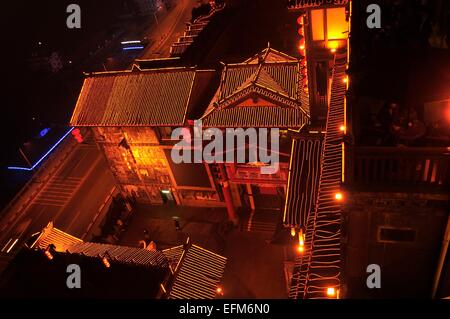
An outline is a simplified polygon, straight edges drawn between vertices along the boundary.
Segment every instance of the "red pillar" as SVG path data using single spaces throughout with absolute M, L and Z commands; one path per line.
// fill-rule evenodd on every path
M 222 189 L 222 193 L 223 193 L 227 209 L 228 219 L 233 222 L 234 226 L 238 224 L 238 220 L 235 209 L 233 204 L 230 186 L 225 168 L 226 167 L 222 164 L 219 165 L 222 179 L 220 185 L 221 183 Z

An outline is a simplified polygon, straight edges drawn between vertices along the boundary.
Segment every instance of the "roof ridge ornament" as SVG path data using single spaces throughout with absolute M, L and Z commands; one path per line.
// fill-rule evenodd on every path
M 138 72 L 142 71 L 140 67 L 137 63 L 133 63 L 132 67 L 131 68 L 131 72 Z

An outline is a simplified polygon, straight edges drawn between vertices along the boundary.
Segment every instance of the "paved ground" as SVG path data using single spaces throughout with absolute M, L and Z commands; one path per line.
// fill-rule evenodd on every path
M 196 243 L 204 247 L 215 251 L 221 253 L 224 248 L 222 239 L 218 234 L 219 228 L 226 223 L 226 209 L 216 209 L 181 207 L 159 206 L 146 205 L 140 204 L 137 208 L 136 212 L 121 239 L 120 243 L 124 245 L 137 246 L 139 241 L 143 239 L 143 230 L 147 229 L 150 235 L 150 239 L 156 242 L 158 249 L 164 249 L 185 243 L 188 236 Z M 176 231 L 173 217 L 177 217 L 181 226 L 181 231 Z
M 185 243 L 188 235 L 194 243 L 227 257 L 228 261 L 223 280 L 225 298 L 287 298 L 284 275 L 283 264 L 284 259 L 283 246 L 270 244 L 268 240 L 272 237 L 272 232 L 242 230 L 238 227 L 223 235 L 222 231 L 226 224 L 226 209 L 198 208 L 186 208 L 163 206 L 140 205 L 126 231 L 121 238 L 120 245 L 138 246 L 138 242 L 143 239 L 143 230 L 148 229 L 151 240 L 155 241 L 159 250 Z M 180 231 L 176 231 L 173 220 L 174 216 L 178 217 L 182 228 Z
M 224 254 L 228 258 L 226 270 L 223 279 L 224 298 L 252 299 L 254 298 L 261 299 L 267 298 L 274 299 L 287 298 L 287 293 L 285 284 L 283 263 L 284 259 L 283 246 L 275 245 L 267 243 L 268 233 L 251 232 L 241 231 L 235 229 L 226 237 L 226 246 Z

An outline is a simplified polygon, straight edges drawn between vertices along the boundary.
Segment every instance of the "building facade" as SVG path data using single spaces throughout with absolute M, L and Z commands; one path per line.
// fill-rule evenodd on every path
M 306 88 L 305 65 L 303 59 L 294 58 L 269 47 L 241 63 L 233 64 L 224 64 L 221 70 L 200 70 L 193 68 L 140 69 L 136 64 L 132 70 L 91 74 L 86 78 L 71 120 L 71 125 L 90 128 L 94 134 L 96 142 L 104 153 L 116 178 L 124 193 L 142 202 L 153 204 L 174 204 L 183 206 L 226 207 L 232 220 L 236 220 L 236 208 L 243 207 L 250 209 L 269 208 L 280 210 L 284 204 L 290 154 L 290 143 L 289 130 L 297 130 L 310 123 L 309 96 Z M 194 123 L 197 119 L 202 121 L 203 131 L 213 127 L 224 130 L 228 128 L 278 128 L 281 133 L 278 165 L 280 170 L 274 174 L 261 174 L 260 163 L 246 162 L 185 163 L 175 164 L 171 156 L 172 149 L 178 140 L 171 140 L 173 129 L 182 128 L 194 136 Z M 238 152 L 235 148 L 226 152 Z
M 385 127 L 377 123 L 378 129 L 368 128 L 362 119 L 370 116 L 373 106 L 361 102 L 361 92 L 354 88 L 352 78 L 352 60 L 360 60 L 351 53 L 351 30 L 362 27 L 366 17 L 359 12 L 359 24 L 352 24 L 352 1 L 312 1 L 294 0 L 289 2 L 289 10 L 299 15 L 300 31 L 299 49 L 307 55 L 311 109 L 317 111 L 313 118 L 320 122 L 326 118 L 322 143 L 311 139 L 299 138 L 294 147 L 295 155 L 308 165 L 307 170 L 295 160 L 291 166 L 284 218 L 285 225 L 299 233 L 300 253 L 293 264 L 290 298 L 412 298 L 446 297 L 444 282 L 448 257 L 446 241 L 450 230 L 448 206 L 450 177 L 448 145 L 438 145 L 436 137 L 421 134 L 426 117 L 421 119 L 412 106 L 403 108 L 409 114 L 413 114 L 404 126 L 396 116 L 399 106 L 393 102 L 387 112 L 380 111 L 382 123 L 388 117 L 391 124 Z M 371 290 L 367 283 L 369 265 L 380 266 L 382 286 Z M 376 145 L 363 139 L 364 130 L 370 130 L 370 138 L 378 136 Z M 309 149 L 314 155 L 306 162 L 302 155 Z M 448 140 L 448 135 L 440 134 L 439 141 Z M 390 141 L 383 136 L 394 136 L 395 144 Z M 361 45 L 361 39 L 355 39 L 355 45 Z M 305 171 L 313 173 L 305 178 Z M 382 96 L 374 85 L 373 90 Z M 381 73 L 376 79 L 384 78 Z M 435 113 L 441 109 L 433 108 Z
M 135 66 L 129 71 L 90 74 L 85 81 L 71 121 L 72 126 L 89 127 L 94 132 L 95 140 L 104 153 L 123 193 L 145 203 L 187 206 L 226 207 L 229 219 L 237 223 L 237 209 L 253 211 L 267 209 L 283 211 L 283 226 L 297 241 L 298 253 L 289 267 L 290 298 L 392 297 L 408 295 L 420 298 L 438 290 L 447 255 L 443 242 L 448 224 L 448 189 L 450 178 L 448 147 L 404 145 L 400 146 L 369 146 L 359 140 L 361 124 L 352 90 L 351 65 L 351 50 L 352 2 L 345 0 L 291 0 L 288 7 L 298 18 L 298 57 L 292 57 L 269 47 L 240 63 L 222 65 L 221 70 L 201 70 L 189 67 L 175 68 L 145 69 Z M 276 174 L 262 174 L 260 161 L 232 162 L 223 161 L 174 164 L 171 153 L 178 141 L 170 139 L 174 129 L 183 128 L 187 135 L 196 137 L 196 120 L 202 120 L 203 132 L 209 128 L 218 128 L 224 131 L 228 128 L 276 128 L 280 130 L 279 169 Z M 367 267 L 374 263 L 385 269 L 384 290 L 370 290 L 366 287 Z M 398 275 L 408 260 L 415 264 L 402 279 Z

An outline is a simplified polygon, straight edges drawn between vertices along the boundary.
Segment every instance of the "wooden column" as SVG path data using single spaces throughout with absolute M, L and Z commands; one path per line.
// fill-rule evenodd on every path
M 254 198 L 251 186 L 251 184 L 246 184 L 246 188 L 248 196 L 249 196 L 250 206 L 252 211 L 256 210 L 255 209 L 255 205 Z
M 220 170 L 220 174 L 222 179 L 221 182 L 222 190 L 224 197 L 227 209 L 228 219 L 233 222 L 234 226 L 238 224 L 238 218 L 233 204 L 231 191 L 228 178 L 224 164 L 219 164 Z

